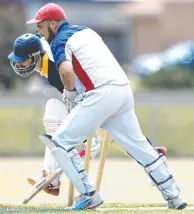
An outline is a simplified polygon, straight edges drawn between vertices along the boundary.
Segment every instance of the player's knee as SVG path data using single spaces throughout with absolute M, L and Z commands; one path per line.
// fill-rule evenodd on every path
M 46 133 L 52 136 L 56 131 L 63 121 L 67 116 L 68 115 L 68 111 L 66 105 L 61 101 L 57 99 L 53 98 L 47 101 L 45 108 L 45 112 L 43 120 L 43 122 L 45 129 Z

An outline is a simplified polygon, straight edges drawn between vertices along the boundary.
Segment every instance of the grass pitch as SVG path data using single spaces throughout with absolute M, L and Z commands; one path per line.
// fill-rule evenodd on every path
M 180 213 L 185 214 L 189 214 L 194 213 L 194 207 L 189 206 L 189 207 L 184 210 L 179 211 L 177 210 L 167 210 L 164 206 L 163 204 L 106 204 L 102 207 L 95 210 L 76 211 L 72 211 L 67 208 L 67 207 L 63 205 L 55 204 L 50 205 L 48 204 L 44 204 L 37 206 L 22 205 L 18 206 L 9 204 L 4 204 L 0 205 L 0 213 L 10 213 L 14 214 L 19 213 L 34 213 L 38 214 L 45 213 L 51 214 L 62 213 L 73 213 L 78 214 L 76 213 L 94 214 L 98 213 L 115 214 L 123 214 L 128 213 L 135 214 L 139 213 L 142 214 L 160 214 L 165 213 L 176 214 Z

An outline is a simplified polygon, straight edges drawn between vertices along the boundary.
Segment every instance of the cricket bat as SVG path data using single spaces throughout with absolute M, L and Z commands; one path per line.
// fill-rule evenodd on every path
M 25 198 L 22 203 L 22 204 L 26 204 L 33 198 L 42 190 L 46 187 L 59 175 L 63 173 L 62 169 L 60 168 L 59 167 L 56 171 L 51 173 L 45 177 L 44 177 L 38 182 L 32 186 L 25 197 Z M 85 155 L 85 151 L 84 149 L 79 152 L 80 157 L 84 157 Z M 72 187 L 71 189 L 73 189 Z
M 58 168 L 57 170 L 51 173 L 45 177 L 44 177 L 38 182 L 32 186 L 25 197 L 25 198 L 22 203 L 22 204 L 26 204 L 33 198 L 43 189 L 49 185 L 53 180 L 63 172 L 61 168 Z

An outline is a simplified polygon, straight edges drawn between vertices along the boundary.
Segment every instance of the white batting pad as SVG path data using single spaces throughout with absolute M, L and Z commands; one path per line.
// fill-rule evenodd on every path
M 78 171 L 75 167 L 73 163 L 71 158 L 75 155 L 75 153 L 72 149 L 70 152 L 68 152 L 64 149 L 60 147 L 57 147 L 53 141 L 51 140 L 51 136 L 50 136 L 43 134 L 44 135 L 39 135 L 40 140 L 49 148 L 51 149 L 51 153 L 55 159 L 57 161 L 64 172 L 73 184 L 78 191 L 83 194 L 85 194 L 87 191 L 85 185 L 84 186 L 83 180 L 86 176 L 85 170 L 83 171 L 82 169 L 80 173 Z
M 53 98 L 49 100 L 48 100 L 45 107 L 45 112 L 43 120 L 44 126 L 47 133 L 47 134 L 52 135 L 54 134 L 63 121 L 67 116 L 68 115 L 68 111 L 67 107 L 63 101 Z
M 44 165 L 43 169 L 48 173 L 55 171 L 58 167 L 59 169 L 59 165 L 56 161 L 51 153 L 50 148 L 46 147 L 45 152 L 44 159 L 44 163 L 43 167 Z
M 42 134 L 43 135 L 39 135 L 40 140 L 49 148 L 51 149 L 56 148 L 56 146 L 52 140 L 51 139 L 52 137 L 48 135 Z
M 62 168 L 64 172 L 70 180 L 74 185 L 75 187 L 80 193 L 85 194 L 86 192 L 86 188 L 82 180 L 81 174 L 77 172 L 77 171 L 74 165 L 73 164 L 71 159 L 66 151 L 59 147 L 52 149 L 52 153 L 56 160 L 60 163 L 61 167 Z

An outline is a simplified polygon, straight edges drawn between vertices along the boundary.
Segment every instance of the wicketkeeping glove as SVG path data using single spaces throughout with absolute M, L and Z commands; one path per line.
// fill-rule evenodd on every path
M 93 159 L 94 159 L 99 152 L 100 152 L 101 148 L 100 139 L 97 137 L 92 137 L 92 145 L 90 155 L 92 160 Z M 86 141 L 82 143 L 82 149 L 86 150 L 86 145 L 87 147 L 86 143 L 87 145 L 87 141 Z
M 67 107 L 69 112 L 78 104 L 75 102 L 75 98 L 78 94 L 77 91 L 69 91 L 64 89 L 63 94 L 63 100 Z

